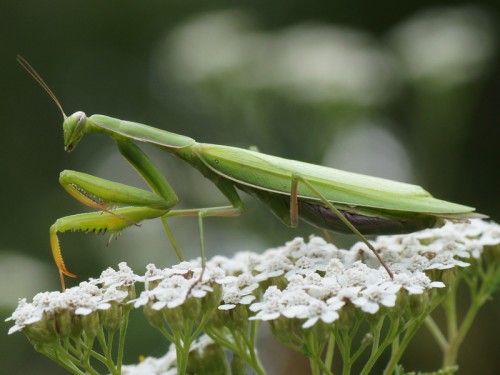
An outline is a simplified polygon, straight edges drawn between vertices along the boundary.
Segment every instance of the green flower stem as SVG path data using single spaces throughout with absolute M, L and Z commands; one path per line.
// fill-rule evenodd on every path
M 315 358 L 314 358 L 311 356 L 308 357 L 309 361 L 311 372 L 312 375 L 320 375 L 320 370 L 319 365 Z
M 334 332 L 336 341 L 343 361 L 343 366 L 342 375 L 349 375 L 351 367 L 350 358 L 350 348 L 351 342 L 350 338 L 348 334 L 345 330 L 335 330 Z
M 86 336 L 84 334 L 84 341 L 80 340 L 79 339 L 79 344 L 82 344 L 81 349 L 82 353 L 80 362 L 81 362 L 83 369 L 84 367 L 87 371 L 92 368 L 91 363 L 90 365 L 90 360 L 94 339 Z
M 441 349 L 442 352 L 445 352 L 448 345 L 446 338 L 443 334 L 439 327 L 432 317 L 432 316 L 428 315 L 424 321 L 424 322 L 431 334 L 434 338 L 438 344 Z
M 256 374 L 261 375 L 265 375 L 266 373 L 255 351 L 255 342 L 257 330 L 259 323 L 258 321 L 252 321 L 250 329 L 250 339 L 246 334 L 246 332 L 242 332 L 238 330 L 229 330 L 229 334 L 220 329 L 214 328 L 210 326 L 206 326 L 206 333 L 216 342 L 235 353 L 245 360 L 248 365 L 253 369 Z M 234 341 L 227 338 L 230 334 Z
M 304 353 L 302 345 L 303 345 L 303 337 L 299 335 L 295 329 L 291 327 L 287 327 L 287 336 L 283 337 L 279 331 L 283 328 L 278 328 L 272 321 L 269 325 L 271 332 L 276 339 L 281 343 L 287 347 L 295 351 L 300 353 Z
M 381 318 L 375 327 L 374 332 L 374 338 L 372 346 L 372 351 L 370 357 L 367 362 L 364 366 L 360 374 L 361 375 L 367 375 L 371 370 L 379 358 L 390 344 L 393 344 L 398 342 L 397 340 L 398 336 L 401 332 L 401 322 L 400 318 L 391 319 L 390 327 L 388 332 L 385 337 L 381 344 L 379 341 L 380 333 L 385 319 Z
M 108 359 L 112 361 L 113 345 L 115 333 L 116 332 L 112 331 L 107 333 L 107 342 L 105 354 Z
M 187 321 L 184 326 L 184 330 L 181 332 L 174 332 L 175 339 L 174 344 L 176 348 L 177 362 L 177 375 L 183 375 L 186 373 L 190 348 L 192 341 L 192 337 L 191 333 L 193 329 L 193 325 L 191 321 Z
M 175 345 L 176 347 L 177 365 L 177 374 L 179 375 L 183 375 L 186 373 L 189 353 L 189 348 L 191 344 L 191 342 L 184 342 L 183 344 Z
M 404 331 L 405 333 L 401 342 L 397 347 L 393 347 L 393 351 L 390 359 L 383 374 L 388 375 L 393 374 L 398 363 L 405 351 L 408 345 L 420 327 L 433 310 L 445 300 L 450 293 L 444 293 L 437 291 L 431 292 L 431 293 L 428 308 L 423 311 L 420 315 L 409 320 L 403 328 L 402 332 Z
M 56 353 L 64 354 L 64 356 L 73 366 L 85 369 L 87 372 L 91 372 L 92 368 L 88 359 L 86 361 L 85 356 L 87 347 L 81 338 L 74 340 L 74 346 L 71 342 L 71 339 L 67 338 L 62 341 L 65 344 L 63 345 L 59 339 L 58 344 L 58 349 Z
M 349 375 L 351 371 L 353 363 L 351 356 L 351 348 L 353 340 L 359 329 L 362 323 L 362 319 L 356 319 L 353 327 L 348 330 L 344 329 L 334 329 L 334 333 L 338 348 L 342 358 L 343 366 L 342 375 Z
M 174 330 L 166 325 L 160 327 L 160 330 L 167 339 L 175 345 L 176 349 L 178 374 L 185 374 L 186 372 L 190 348 L 192 343 L 199 335 L 204 328 L 211 314 L 207 313 L 203 315 L 203 319 L 198 324 L 190 319 L 186 320 L 181 330 Z
M 294 331 L 292 335 L 293 339 L 288 343 L 285 344 L 290 347 L 292 349 L 301 353 L 304 353 L 302 345 L 303 345 L 303 337 L 298 334 Z M 298 344 L 293 344 L 296 343 Z
M 167 340 L 171 342 L 175 342 L 175 340 L 174 336 L 166 327 L 162 326 L 163 327 L 159 327 L 160 330 Z
M 98 341 L 103 352 L 104 353 L 108 352 L 107 351 L 107 345 L 105 335 L 102 329 L 100 329 L 98 334 L 97 337 Z
M 458 352 L 461 344 L 465 338 L 473 323 L 481 306 L 488 300 L 491 294 L 496 277 L 498 277 L 498 268 L 494 266 L 490 267 L 485 271 L 481 264 L 478 264 L 478 274 L 481 276 L 474 276 L 471 278 L 465 278 L 469 288 L 471 299 L 470 306 L 464 318 L 459 326 L 456 319 L 456 294 L 458 279 L 451 293 L 453 296 L 446 300 L 443 306 L 445 310 L 447 318 L 451 320 L 448 325 L 453 324 L 452 329 L 448 331 L 448 344 L 444 353 L 442 364 L 444 368 L 454 366 L 457 362 Z
M 407 346 L 416 333 L 420 327 L 424 319 L 424 315 L 419 318 L 410 321 L 405 330 L 405 333 L 401 342 L 394 347 L 391 357 L 383 373 L 385 375 L 389 375 L 393 374 L 397 365 Z
M 376 325 L 372 327 L 371 332 L 373 336 L 372 344 L 372 348 L 370 357 L 372 357 L 377 351 L 379 347 L 380 343 L 380 337 L 384 322 L 385 322 L 385 317 L 383 314 L 379 320 L 378 320 Z M 391 320 L 391 328 L 393 323 Z
M 59 342 L 58 340 L 58 346 L 60 346 L 64 352 L 66 352 L 70 353 L 77 358 L 78 358 L 80 354 L 80 350 L 79 350 L 71 343 L 71 339 L 70 338 L 66 338 L 62 340 L 62 345 L 60 340 Z M 78 343 L 81 340 L 76 340 L 75 345 Z
M 96 359 L 102 363 L 106 365 L 106 357 L 101 354 L 94 351 L 91 351 L 91 356 Z
M 80 339 L 75 341 L 75 346 L 71 345 L 68 339 L 67 345 L 65 345 L 65 356 L 71 361 L 73 366 L 79 370 L 80 368 L 85 369 L 86 374 L 98 375 L 98 372 L 94 370 L 90 364 L 89 360 L 85 358 L 85 354 L 88 352 L 87 347 L 83 341 Z M 67 350 L 68 347 L 73 349 L 73 355 L 70 355 Z
M 59 364 L 70 372 L 74 374 L 81 375 L 85 375 L 74 363 L 76 359 L 67 353 L 65 349 L 58 340 L 57 340 L 49 345 L 34 345 L 35 349 L 42 354 L 46 356 L 55 362 Z
M 177 373 L 181 375 L 186 373 L 190 349 L 192 342 L 198 337 L 201 332 L 205 327 L 207 322 L 211 315 L 212 314 L 205 313 L 200 323 L 194 322 L 190 319 L 186 320 L 182 330 L 173 332 L 173 340 L 169 341 L 172 341 L 176 347 L 177 363 Z M 161 332 L 168 332 L 165 328 Z
M 97 337 L 98 341 L 103 353 L 105 354 L 104 356 L 94 351 L 92 352 L 92 356 L 104 364 L 108 369 L 112 375 L 120 375 L 113 361 L 112 356 L 112 345 L 114 336 L 113 332 L 108 333 L 107 338 L 102 328 L 98 331 Z
M 260 321 L 252 321 L 250 324 L 250 340 L 248 344 L 248 350 L 251 357 L 251 362 L 248 362 L 257 374 L 264 374 L 266 373 L 255 350 L 256 346 L 256 342 L 258 329 L 260 325 Z
M 255 350 L 256 344 L 255 340 L 256 338 L 256 329 L 252 328 L 254 326 L 258 327 L 258 322 L 254 321 L 250 329 L 251 333 L 249 339 L 245 334 L 241 335 L 246 348 L 245 353 L 246 361 L 257 374 L 262 374 L 262 375 L 266 373 Z
M 359 357 L 365 350 L 370 344 L 370 341 L 366 340 L 363 340 L 360 345 L 359 347 L 351 357 L 351 363 L 354 364 Z
M 329 368 L 323 361 L 319 361 L 319 364 L 323 372 L 321 373 L 324 374 L 329 375 L 333 375 L 333 373 L 330 366 Z
M 332 368 L 334 354 L 335 352 L 335 346 L 336 342 L 335 341 L 335 337 L 333 333 L 330 333 L 330 335 L 328 341 L 326 353 L 324 362 L 326 367 L 330 369 L 331 368 Z
M 457 278 L 457 282 L 452 285 L 449 292 L 444 300 L 442 305 L 445 312 L 447 328 L 447 344 L 445 352 L 443 357 L 447 357 L 450 352 L 450 345 L 451 341 L 454 341 L 457 336 L 458 329 L 458 325 L 456 311 L 456 297 L 458 281 L 461 278 Z M 474 298 L 470 301 L 473 302 Z
M 129 319 L 130 309 L 125 309 L 124 311 L 123 318 L 120 329 L 117 360 L 117 370 L 120 375 L 123 362 L 124 353 L 125 345 L 125 340 L 128 327 Z
M 342 331 L 342 335 L 344 336 L 344 340 L 342 340 L 343 344 L 343 351 L 344 355 L 343 366 L 343 370 L 342 374 L 345 375 L 349 375 L 351 372 L 353 363 L 351 357 L 352 342 L 353 340 L 354 334 L 357 330 L 356 328 L 351 335 L 350 335 L 348 331 Z
M 108 369 L 112 375 L 113 375 L 117 374 L 116 369 L 112 361 L 108 361 L 110 360 L 106 357 L 94 351 L 92 351 L 91 356 L 96 359 L 100 362 L 104 364 Z
M 321 370 L 322 372 L 327 374 L 331 374 L 330 369 L 325 366 L 321 358 L 326 342 L 322 341 L 321 334 L 318 330 L 317 326 L 315 326 L 304 330 L 305 335 L 304 340 L 305 351 L 310 363 L 312 372 L 313 375 L 319 375 Z

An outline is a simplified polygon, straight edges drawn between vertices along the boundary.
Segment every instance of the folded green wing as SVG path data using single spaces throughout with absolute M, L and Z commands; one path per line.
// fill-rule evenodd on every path
M 198 156 L 211 170 L 220 175 L 239 183 L 259 189 L 286 194 L 290 194 L 291 181 L 293 173 L 299 174 L 306 179 L 322 194 L 330 201 L 352 206 L 362 206 L 394 210 L 445 215 L 450 214 L 465 214 L 475 210 L 469 207 L 433 198 L 428 192 L 418 186 L 389 180 L 286 159 L 248 150 L 232 147 L 208 144 L 197 144 L 194 151 Z M 299 184 L 299 197 L 311 199 L 320 199 L 303 184 Z

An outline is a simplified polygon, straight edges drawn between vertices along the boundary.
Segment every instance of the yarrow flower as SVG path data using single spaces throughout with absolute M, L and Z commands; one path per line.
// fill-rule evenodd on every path
M 377 312 L 381 306 L 394 307 L 396 303 L 396 293 L 400 290 L 401 286 L 391 282 L 387 282 L 379 285 L 369 285 L 361 291 L 360 296 L 352 300 L 353 304 L 361 308 L 365 312 L 373 314 Z
M 426 274 L 427 270 L 438 269 L 442 270 L 455 267 L 466 267 L 470 264 L 460 259 L 477 256 L 485 245 L 498 244 L 500 240 L 499 226 L 479 220 L 471 220 L 471 224 L 458 224 L 448 223 L 441 228 L 426 230 L 412 234 L 395 236 L 381 236 L 373 243 L 375 248 L 384 249 L 383 257 L 387 256 L 389 265 L 395 276 L 391 281 L 382 267 L 371 268 L 355 257 L 367 247 L 361 243 L 355 244 L 350 251 L 340 250 L 320 238 L 314 237 L 307 243 L 300 238 L 290 241 L 283 247 L 266 251 L 262 256 L 262 264 L 255 267 L 258 277 L 271 277 L 284 273 L 288 285 L 283 291 L 276 288 L 268 289 L 260 300 L 251 305 L 249 309 L 257 313 L 250 319 L 271 320 L 281 317 L 309 319 L 303 311 L 312 311 L 309 306 L 325 306 L 321 303 L 336 300 L 351 303 L 366 313 L 373 314 L 379 311 L 380 307 L 395 307 L 401 288 L 409 295 L 421 294 L 434 288 L 442 288 L 446 285 L 440 281 L 432 281 Z M 335 310 L 326 305 L 327 311 L 337 312 L 342 306 L 335 305 Z M 370 253 L 366 252 L 363 257 L 375 259 Z M 311 320 L 307 320 L 305 326 L 312 326 Z
M 118 264 L 118 272 L 111 268 L 108 268 L 104 271 L 103 271 L 98 279 L 91 279 L 90 283 L 97 285 L 101 285 L 106 288 L 109 287 L 121 288 L 125 288 L 135 284 L 135 282 L 141 280 L 124 261 Z
M 17 309 L 8 320 L 15 320 L 15 325 L 9 329 L 9 334 L 22 330 L 29 326 L 44 321 L 47 325 L 47 338 L 54 338 L 62 334 L 63 336 L 71 331 L 71 327 L 66 326 L 71 323 L 66 320 L 66 316 L 87 316 L 93 313 L 110 309 L 113 303 L 124 303 L 129 295 L 127 291 L 118 290 L 116 283 L 108 288 L 102 289 L 98 287 L 92 282 L 81 282 L 79 286 L 67 289 L 63 292 L 45 292 L 35 295 L 33 302 L 28 303 L 26 299 L 21 299 Z
M 17 308 L 11 316 L 5 320 L 8 321 L 13 321 L 16 323 L 11 327 L 8 332 L 9 335 L 15 332 L 20 331 L 25 327 L 34 324 L 38 322 L 42 319 L 44 311 L 43 307 L 35 306 L 31 303 L 28 303 L 26 298 L 21 298 L 23 299 L 19 299 Z
M 214 291 L 211 285 L 215 280 L 221 276 L 220 268 L 207 266 L 203 274 L 203 280 L 200 279 L 202 273 L 202 269 L 199 265 L 186 262 L 182 262 L 181 264 L 164 270 L 158 270 L 152 265 L 148 265 L 148 269 L 146 275 L 141 279 L 148 282 L 155 281 L 155 287 L 150 289 L 144 290 L 139 297 L 133 301 L 135 308 L 149 304 L 153 310 L 160 310 L 164 308 L 174 308 L 182 305 L 189 297 L 201 298 Z
M 223 304 L 219 306 L 219 310 L 228 310 L 234 308 L 239 304 L 244 305 L 250 304 L 257 297 L 252 293 L 260 287 L 256 278 L 248 273 L 244 273 L 237 276 L 227 276 L 216 281 L 223 286 L 223 291 L 222 298 Z
M 454 286 L 461 269 L 483 267 L 480 271 L 467 277 L 483 277 L 476 285 L 494 281 L 499 269 L 500 225 L 472 219 L 468 224 L 447 223 L 443 227 L 400 236 L 381 236 L 372 242 L 394 275 L 392 279 L 364 243 L 356 243 L 349 250 L 341 249 L 319 237 L 297 238 L 280 247 L 269 249 L 262 253 L 240 252 L 231 258 L 217 256 L 207 262 L 203 271 L 200 259 L 161 269 L 149 263 L 143 276 L 138 276 L 124 263 L 120 263 L 116 271 L 108 267 L 99 277 L 62 292 L 46 292 L 37 294 L 31 303 L 23 298 L 9 320 L 14 322 L 8 333 L 24 332 L 42 353 L 66 366 L 70 363 L 89 372 L 88 362 L 74 361 L 79 357 L 90 358 L 89 351 L 97 345 L 94 340 L 99 334 L 99 343 L 105 356 L 111 355 L 103 336 L 105 331 L 112 341 L 114 332 L 125 335 L 129 310 L 141 307 L 149 323 L 156 328 L 173 344 L 166 356 L 158 359 L 148 358 L 136 366 L 122 366 L 124 339 L 120 339 L 117 362 L 108 358 L 106 363 L 111 373 L 163 374 L 208 372 L 208 365 L 215 363 L 215 374 L 227 360 L 223 348 L 230 348 L 239 364 L 231 364 L 231 368 L 248 365 L 257 373 L 264 373 L 254 348 L 258 323 L 266 322 L 279 341 L 319 361 L 330 336 L 341 335 L 345 341 L 347 332 L 354 337 L 363 319 L 370 323 L 362 345 L 389 343 L 405 333 L 414 318 L 419 325 L 447 295 L 433 290 Z M 375 340 L 387 314 L 392 316 L 386 333 L 395 337 Z M 137 298 L 135 289 L 139 282 L 145 286 Z M 384 351 L 375 346 L 371 352 L 380 355 Z M 482 255 L 485 251 L 492 260 L 484 261 Z M 61 343 L 54 349 L 51 345 L 56 339 Z M 82 341 L 73 345 L 69 338 Z M 203 332 L 209 335 L 195 341 Z M 481 296 L 481 304 L 488 299 Z

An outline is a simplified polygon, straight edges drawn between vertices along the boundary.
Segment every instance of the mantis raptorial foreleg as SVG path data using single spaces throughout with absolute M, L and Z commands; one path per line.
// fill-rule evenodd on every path
M 63 259 L 57 234 L 69 231 L 81 231 L 87 233 L 103 233 L 108 232 L 115 233 L 120 231 L 143 220 L 155 218 L 161 216 L 163 212 L 158 210 L 145 207 L 128 207 L 104 212 L 97 212 L 80 214 L 64 217 L 57 220 L 50 228 L 50 240 L 53 257 L 59 270 L 62 288 L 65 289 L 64 276 L 77 277 L 68 271 Z
M 151 160 L 135 145 L 129 141 L 117 140 L 118 148 L 122 154 L 140 174 L 151 188 L 153 192 L 118 183 L 75 171 L 62 171 L 60 178 L 60 183 L 69 193 L 79 201 L 88 206 L 103 211 L 99 213 L 89 213 L 70 216 L 59 219 L 50 228 L 50 238 L 53 256 L 60 272 L 61 282 L 64 290 L 64 275 L 75 277 L 75 275 L 69 272 L 64 263 L 59 244 L 57 234 L 66 231 L 79 231 L 100 233 L 108 231 L 112 233 L 120 231 L 132 225 L 137 225 L 140 221 L 164 216 L 173 207 L 177 204 L 178 198 L 168 182 Z M 169 227 L 165 226 L 166 232 L 179 259 L 184 260 Z

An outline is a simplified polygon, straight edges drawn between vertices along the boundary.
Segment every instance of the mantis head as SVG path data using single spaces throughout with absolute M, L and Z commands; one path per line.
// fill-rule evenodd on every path
M 64 116 L 63 130 L 64 132 L 64 147 L 65 151 L 70 152 L 75 148 L 78 143 L 85 133 L 87 121 L 87 117 L 85 113 L 81 111 L 78 111 L 68 117 Z
M 50 88 L 32 66 L 22 57 L 18 55 L 17 60 L 22 67 L 29 73 L 42 88 L 52 99 L 63 115 L 64 121 L 63 125 L 64 135 L 64 147 L 66 152 L 71 152 L 76 146 L 85 133 L 87 118 L 84 112 L 78 111 L 68 117 L 65 113 L 60 102 Z

